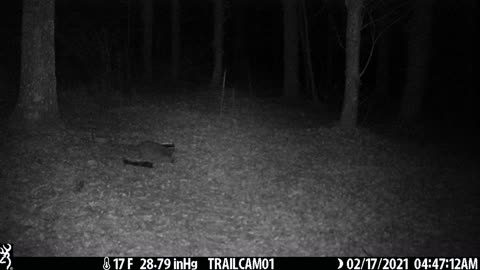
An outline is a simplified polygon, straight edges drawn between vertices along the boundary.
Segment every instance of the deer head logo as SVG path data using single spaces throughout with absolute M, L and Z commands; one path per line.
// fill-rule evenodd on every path
M 10 253 L 12 246 L 9 244 L 5 244 L 7 245 L 2 245 L 2 247 L 0 247 L 0 264 L 6 264 L 6 268 L 7 270 L 10 269 L 11 264 Z

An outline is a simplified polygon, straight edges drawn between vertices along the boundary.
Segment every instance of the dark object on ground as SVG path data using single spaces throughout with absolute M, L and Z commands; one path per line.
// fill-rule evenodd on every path
M 123 159 L 123 163 L 126 165 L 140 166 L 143 167 L 149 168 L 153 168 L 153 164 L 152 162 L 144 161 L 132 161 L 125 159 Z
M 173 164 L 174 160 L 175 145 L 172 143 L 158 143 L 151 141 L 144 141 L 134 146 L 134 156 L 125 158 L 123 159 L 123 163 L 127 165 L 140 166 L 145 167 L 152 168 L 154 163 L 162 163 L 169 162 Z

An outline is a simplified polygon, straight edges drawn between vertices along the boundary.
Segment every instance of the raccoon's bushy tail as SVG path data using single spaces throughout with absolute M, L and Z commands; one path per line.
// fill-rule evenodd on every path
M 124 158 L 123 161 L 124 164 L 126 165 L 141 166 L 139 167 L 153 168 L 153 163 L 148 161 L 135 161 L 129 160 Z

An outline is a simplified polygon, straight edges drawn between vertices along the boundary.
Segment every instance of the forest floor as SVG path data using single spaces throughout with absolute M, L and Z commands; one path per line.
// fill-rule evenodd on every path
M 21 136 L 5 132 L 1 133 L 0 210 L 0 243 L 13 243 L 15 256 L 332 256 L 455 256 L 478 255 L 480 250 L 480 170 L 477 164 L 479 152 L 465 141 L 457 140 L 457 144 L 428 140 L 420 142 L 385 132 L 376 133 L 367 128 L 345 131 L 332 125 L 331 117 L 312 106 L 288 104 L 272 99 L 226 98 L 222 114 L 218 96 L 192 93 L 160 98 L 149 97 L 127 106 L 107 109 L 81 103 L 79 97 L 71 97 L 76 103 L 63 104 L 66 129 L 53 133 Z M 175 163 L 155 164 L 154 168 L 127 166 L 122 163 L 122 147 L 145 140 L 176 143 Z

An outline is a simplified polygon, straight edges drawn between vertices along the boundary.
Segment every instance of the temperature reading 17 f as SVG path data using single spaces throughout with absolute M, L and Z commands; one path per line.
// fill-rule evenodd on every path
M 117 258 L 113 259 L 115 270 L 120 270 L 124 269 L 125 261 L 127 262 L 126 267 L 127 270 L 130 270 L 133 265 L 133 258 Z

